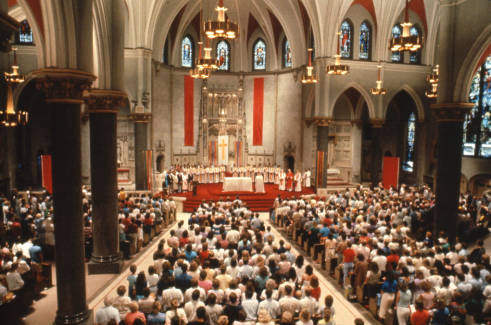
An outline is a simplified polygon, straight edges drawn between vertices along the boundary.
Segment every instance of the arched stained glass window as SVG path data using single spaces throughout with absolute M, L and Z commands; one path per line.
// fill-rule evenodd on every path
M 253 50 L 253 70 L 265 70 L 266 68 L 266 46 L 265 42 L 261 39 L 259 39 L 254 43 Z
M 352 58 L 352 51 L 353 53 L 352 44 L 352 40 L 353 28 L 351 22 L 348 20 L 346 20 L 342 22 L 340 32 L 340 54 L 342 58 Z
M 191 36 L 188 35 L 183 38 L 181 45 L 181 66 L 190 68 L 193 67 L 193 49 L 194 45 Z
M 392 38 L 400 38 L 402 35 L 402 29 L 400 25 L 398 24 L 396 24 L 392 29 Z M 403 62 L 403 53 L 398 51 L 393 51 L 391 57 L 392 62 Z
M 222 40 L 217 43 L 216 54 L 217 52 L 217 57 L 219 61 L 219 70 L 229 71 L 230 69 L 230 46 L 227 41 L 223 40 Z
M 363 22 L 360 26 L 360 48 L 359 59 L 362 60 L 370 60 L 371 54 L 371 28 L 368 22 Z
M 467 115 L 464 122 L 463 153 L 466 156 L 471 156 L 488 158 L 491 157 L 491 54 L 477 70 L 472 80 L 469 95 L 469 102 L 475 104 Z
M 24 21 L 20 22 L 19 29 L 18 43 L 21 44 L 32 44 L 33 42 L 33 36 L 31 28 L 27 20 L 22 20 Z
M 414 112 L 411 112 L 408 119 L 407 126 L 406 150 L 404 162 L 402 166 L 402 169 L 407 172 L 413 172 L 414 168 L 414 160 L 415 146 L 416 124 L 416 116 Z
M 419 51 L 411 51 L 410 54 L 410 63 L 413 64 L 419 64 L 420 62 L 420 57 L 421 49 L 417 50 Z M 421 34 L 419 28 L 415 25 L 410 28 L 410 35 L 412 36 L 416 36 L 420 38 L 421 38 Z
M 285 68 L 289 68 L 292 67 L 292 57 L 290 45 L 289 41 L 286 39 L 285 38 L 283 45 L 283 65 Z

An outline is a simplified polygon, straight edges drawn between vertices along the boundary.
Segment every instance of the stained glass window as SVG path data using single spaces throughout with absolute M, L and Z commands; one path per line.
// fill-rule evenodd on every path
M 283 65 L 285 68 L 289 68 L 292 67 L 292 57 L 290 44 L 288 40 L 286 39 L 284 40 L 283 53 Z
M 352 58 L 352 32 L 353 30 L 352 25 L 348 20 L 344 20 L 341 25 L 340 36 L 340 54 L 342 58 Z
M 363 22 L 360 26 L 360 51 L 359 58 L 362 60 L 370 60 L 371 44 L 371 28 L 368 22 Z
M 398 24 L 396 24 L 392 29 L 392 38 L 400 38 L 402 35 L 402 30 L 400 25 Z M 393 52 L 392 53 L 391 58 L 392 62 L 403 62 L 403 55 L 401 52 L 395 51 Z
M 193 41 L 191 37 L 192 36 L 185 36 L 182 41 L 181 46 L 181 66 L 183 67 L 187 67 L 191 68 L 193 65 Z
M 417 51 L 411 51 L 410 54 L 410 63 L 415 64 L 419 64 L 420 62 L 420 55 L 421 49 Z M 410 29 L 410 35 L 413 36 L 417 36 L 421 37 L 420 34 L 419 28 L 416 26 L 412 26 Z
M 415 141 L 416 127 L 416 116 L 414 112 L 411 112 L 409 116 L 407 126 L 407 130 L 406 149 L 405 160 L 402 166 L 403 170 L 407 172 L 413 172 L 414 166 Z
M 253 70 L 265 70 L 266 68 L 266 46 L 265 42 L 261 39 L 259 39 L 254 43 L 253 50 Z
M 219 70 L 223 70 L 226 71 L 230 70 L 230 46 L 225 40 L 221 40 L 217 45 L 216 51 L 218 60 L 219 60 Z
M 468 156 L 483 157 L 487 158 L 491 157 L 491 54 L 482 65 L 477 70 L 472 80 L 469 95 L 469 102 L 475 104 L 467 115 L 464 122 L 463 155 Z
M 21 44 L 32 44 L 33 42 L 33 36 L 31 28 L 27 20 L 22 20 L 24 21 L 20 22 L 19 28 L 19 32 L 18 43 Z

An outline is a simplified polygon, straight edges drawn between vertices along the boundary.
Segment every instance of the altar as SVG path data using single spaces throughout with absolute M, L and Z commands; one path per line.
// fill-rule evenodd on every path
M 252 183 L 252 179 L 249 177 L 225 177 L 224 179 L 222 192 L 252 192 L 253 190 Z

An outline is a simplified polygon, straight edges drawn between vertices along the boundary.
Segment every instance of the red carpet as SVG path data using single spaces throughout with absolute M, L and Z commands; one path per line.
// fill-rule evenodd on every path
M 308 194 L 314 194 L 313 188 L 306 188 L 301 192 L 297 192 L 279 191 L 277 185 L 271 184 L 265 184 L 265 189 L 266 193 L 242 192 L 222 192 L 222 183 L 216 184 L 199 184 L 197 190 L 197 195 L 193 196 L 192 192 L 178 193 L 172 194 L 172 196 L 186 197 L 186 201 L 184 203 L 184 212 L 192 212 L 204 200 L 208 200 L 217 201 L 221 199 L 227 199 L 234 200 L 236 195 L 239 195 L 241 200 L 253 211 L 258 212 L 269 211 L 272 207 L 275 199 L 279 194 L 282 198 L 286 198 Z

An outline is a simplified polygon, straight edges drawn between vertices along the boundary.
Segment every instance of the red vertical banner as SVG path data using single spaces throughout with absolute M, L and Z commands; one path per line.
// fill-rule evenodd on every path
M 53 193 L 52 188 L 52 164 L 51 155 L 41 155 L 41 163 L 42 183 L 42 187 L 43 187 L 51 194 Z
M 153 177 L 152 158 L 152 150 L 146 150 L 145 153 L 146 170 L 147 184 L 147 189 L 148 191 L 152 191 L 153 181 Z
M 324 172 L 324 166 L 325 152 L 321 151 L 317 151 L 317 162 L 316 167 L 317 165 L 316 176 L 316 183 L 317 187 L 321 187 L 323 182 Z
M 253 146 L 262 146 L 263 142 L 263 116 L 264 94 L 264 78 L 255 78 L 254 81 L 253 111 Z
M 184 146 L 194 146 L 194 79 L 187 75 L 185 75 L 184 78 Z
M 399 167 L 400 159 L 397 157 L 384 157 L 383 161 L 382 176 L 382 181 L 383 187 L 387 189 L 391 187 L 398 188 L 399 171 Z

